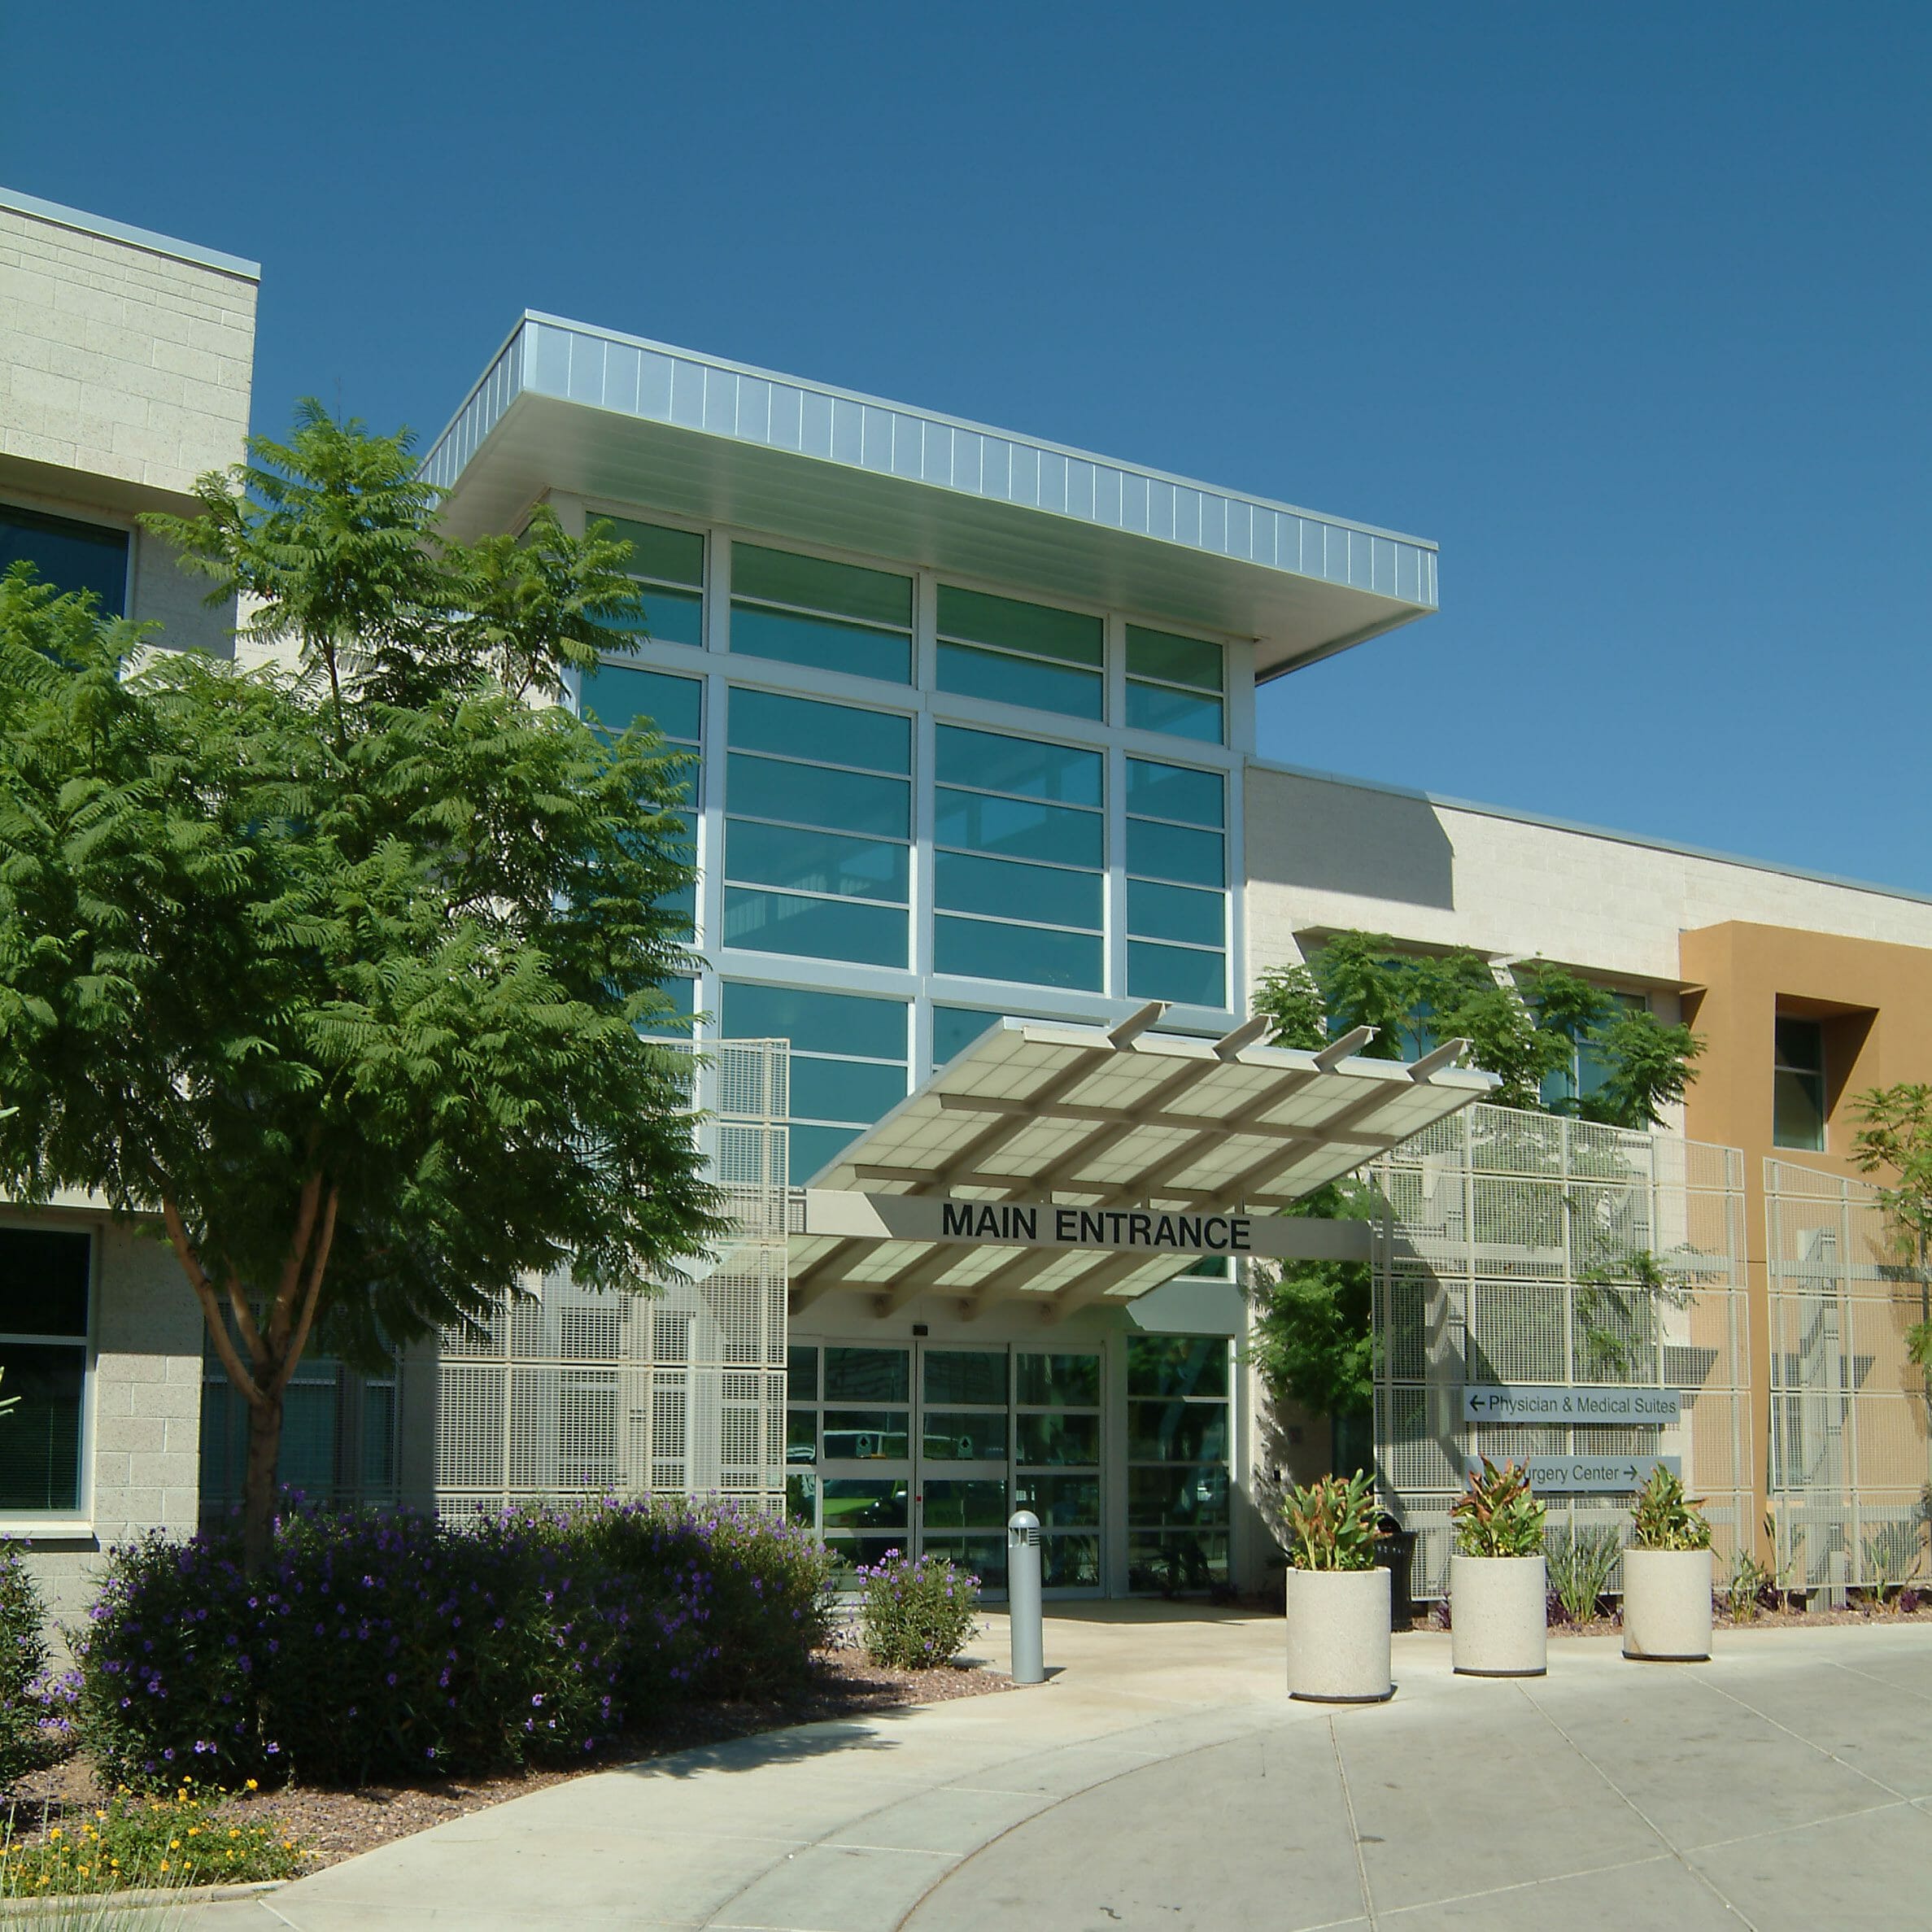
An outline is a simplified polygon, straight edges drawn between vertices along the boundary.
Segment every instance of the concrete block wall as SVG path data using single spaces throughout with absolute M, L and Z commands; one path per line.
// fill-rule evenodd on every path
M 243 263 L 225 267 L 159 236 L 140 242 L 80 215 L 58 220 L 24 197 L 0 197 L 0 335 L 7 348 L 0 362 L 0 456 L 182 495 L 201 472 L 238 460 L 248 425 L 257 280 Z
M 153 1528 L 181 1537 L 193 1533 L 197 1524 L 203 1319 L 170 1249 L 139 1229 L 102 1220 L 96 1222 L 95 1347 L 88 1516 L 91 1534 L 34 1539 L 28 1558 L 57 1624 L 82 1620 L 98 1585 L 103 1552 Z

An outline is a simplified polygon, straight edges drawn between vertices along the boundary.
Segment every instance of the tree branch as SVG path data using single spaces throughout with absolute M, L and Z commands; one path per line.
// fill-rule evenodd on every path
M 328 1193 L 303 1296 L 299 1317 L 273 1384 L 277 1390 L 285 1387 L 300 1359 L 312 1330 L 335 1228 L 339 1201 L 339 1188 L 332 1186 Z
M 269 1347 L 277 1362 L 286 1354 L 294 1308 L 315 1228 L 321 1188 L 321 1175 L 318 1169 L 304 1181 L 299 1197 L 297 1219 L 272 1306 L 268 1337 Z
M 232 1381 L 253 1406 L 266 1400 L 263 1391 L 243 1363 L 227 1330 L 213 1287 L 202 1267 L 172 1197 L 162 1193 L 162 1209 L 169 1240 L 199 1304 L 217 1354 Z

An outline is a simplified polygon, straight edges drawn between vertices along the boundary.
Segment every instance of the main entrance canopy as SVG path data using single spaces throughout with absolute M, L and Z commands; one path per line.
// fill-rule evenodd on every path
M 993 1027 L 821 1172 L 806 1193 L 804 1228 L 790 1237 L 790 1279 L 795 1312 L 833 1291 L 870 1293 L 883 1317 L 924 1296 L 956 1299 L 969 1319 L 996 1302 L 1023 1300 L 1056 1320 L 1082 1307 L 1136 1297 L 1211 1255 L 1367 1256 L 1363 1224 L 1273 1219 L 1276 1211 L 1492 1091 L 1494 1075 L 1456 1070 L 1460 1040 L 1411 1064 L 1354 1057 L 1372 1036 L 1363 1027 L 1316 1052 L 1258 1045 L 1267 1022 L 1254 1019 L 1218 1041 L 1153 1031 L 1165 1007 L 1154 1001 L 1111 1028 L 1007 1018 Z

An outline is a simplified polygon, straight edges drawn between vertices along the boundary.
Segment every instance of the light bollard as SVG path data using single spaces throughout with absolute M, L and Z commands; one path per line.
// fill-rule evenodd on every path
M 1043 1626 L 1040 1536 L 1039 1520 L 1032 1511 L 1023 1509 L 1012 1513 L 1008 1522 L 1009 1607 L 1012 1681 L 1017 1685 L 1036 1684 L 1044 1681 Z

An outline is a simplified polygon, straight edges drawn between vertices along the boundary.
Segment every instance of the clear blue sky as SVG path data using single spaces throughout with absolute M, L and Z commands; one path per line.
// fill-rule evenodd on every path
M 277 431 L 297 394 L 434 435 L 526 305 L 1010 426 L 1438 540 L 1441 613 L 1267 689 L 1261 744 L 1271 757 L 1932 892 L 1925 744 L 1932 460 L 1932 8 L 1925 5 L 1008 7 L 326 4 L 159 7 L 10 7 L 0 27 L 0 182 L 264 262 L 255 427 Z

